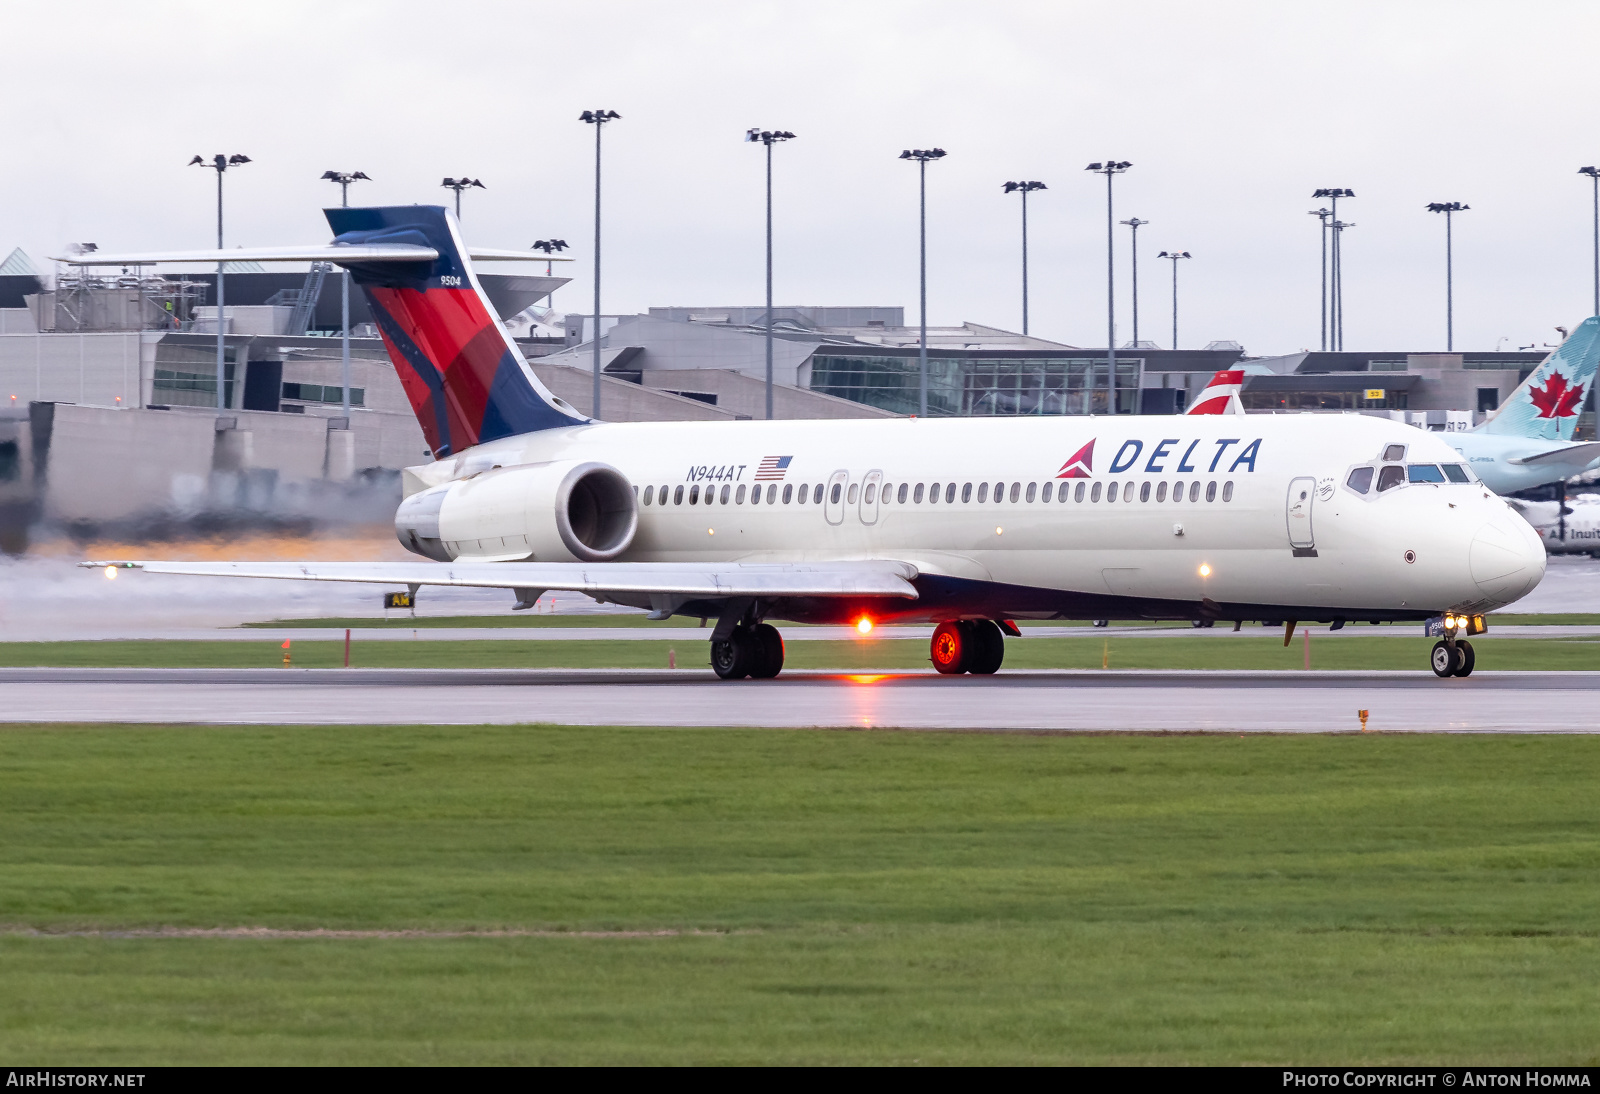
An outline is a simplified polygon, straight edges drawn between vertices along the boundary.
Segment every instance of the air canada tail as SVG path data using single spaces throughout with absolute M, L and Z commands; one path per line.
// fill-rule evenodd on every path
M 1586 320 L 1516 388 L 1495 413 L 1477 428 L 1475 432 L 1571 442 L 1577 421 L 1591 390 L 1600 361 L 1600 317 L 1591 317 Z
M 550 393 L 538 380 L 505 330 L 476 277 L 454 216 L 438 205 L 364 208 L 333 208 L 325 211 L 338 245 L 409 244 L 436 250 L 435 259 L 347 264 L 354 283 L 363 290 L 387 350 L 435 458 L 442 458 L 484 442 L 545 429 L 582 424 L 589 420 Z

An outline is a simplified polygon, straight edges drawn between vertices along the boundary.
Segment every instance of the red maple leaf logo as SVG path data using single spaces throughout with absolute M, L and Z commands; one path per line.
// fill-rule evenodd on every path
M 1552 419 L 1577 415 L 1584 394 L 1584 384 L 1569 387 L 1565 376 L 1553 371 L 1543 386 L 1530 388 L 1530 398 L 1538 412 L 1538 417 Z
M 1091 478 L 1093 451 L 1095 440 L 1091 440 L 1071 456 L 1063 465 L 1056 478 L 1068 479 L 1073 478 Z

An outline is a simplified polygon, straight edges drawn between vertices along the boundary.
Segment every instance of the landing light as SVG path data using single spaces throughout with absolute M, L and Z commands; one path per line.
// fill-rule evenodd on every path
M 105 575 L 108 580 L 114 580 L 116 577 L 116 568 L 113 566 L 107 565 L 104 570 Z
M 1202 563 L 1198 571 L 1200 576 L 1204 578 L 1210 576 L 1212 572 L 1212 568 L 1207 564 Z
M 1003 527 L 997 526 L 994 533 L 998 536 L 1003 534 Z
M 865 635 L 869 634 L 873 627 L 872 621 L 867 617 L 863 616 L 856 624 L 856 628 L 860 634 Z

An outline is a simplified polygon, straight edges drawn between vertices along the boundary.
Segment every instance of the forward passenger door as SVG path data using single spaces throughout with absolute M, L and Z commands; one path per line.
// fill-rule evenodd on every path
M 863 491 L 859 505 L 859 514 L 861 522 L 865 525 L 873 525 L 878 518 L 879 498 L 883 476 L 882 470 L 875 469 L 868 472 L 863 481 Z
M 1286 501 L 1286 521 L 1290 545 L 1297 555 L 1303 553 L 1314 554 L 1313 508 L 1316 490 L 1316 480 L 1311 477 L 1298 477 L 1291 480 Z

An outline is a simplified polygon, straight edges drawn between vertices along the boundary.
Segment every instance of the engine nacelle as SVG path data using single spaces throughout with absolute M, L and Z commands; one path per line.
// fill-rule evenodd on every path
M 397 538 L 409 551 L 440 561 L 606 561 L 616 558 L 630 546 L 638 526 L 638 507 L 632 486 L 617 469 L 597 462 L 566 461 L 498 468 L 411 495 L 402 501 L 395 518 Z

